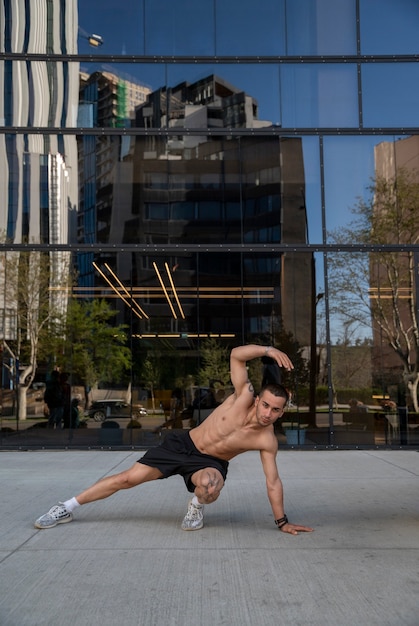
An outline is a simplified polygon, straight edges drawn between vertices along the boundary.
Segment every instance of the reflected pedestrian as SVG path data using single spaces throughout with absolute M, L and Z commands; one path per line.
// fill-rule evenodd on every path
M 63 396 L 63 428 L 69 428 L 71 423 L 71 386 L 68 382 L 69 376 L 66 372 L 61 372 L 59 378 Z
M 49 381 L 47 381 L 44 396 L 44 401 L 48 408 L 49 417 L 48 418 L 48 428 L 55 429 L 61 429 L 64 410 L 64 395 L 60 380 L 60 375 L 57 370 L 53 370 Z

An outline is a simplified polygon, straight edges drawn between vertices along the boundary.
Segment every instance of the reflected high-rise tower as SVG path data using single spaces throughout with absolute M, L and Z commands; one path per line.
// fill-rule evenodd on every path
M 23 240 L 39 242 L 67 243 L 69 235 L 69 210 L 77 208 L 77 148 L 75 138 L 58 134 L 40 135 L 29 131 L 16 136 L 0 135 L 0 190 L 2 211 L 0 215 L 0 229 L 9 240 L 17 243 Z M 40 127 L 59 128 L 76 126 L 78 99 L 78 63 L 28 60 L 2 61 L 0 67 L 0 82 L 3 98 L 0 102 L 0 124 L 28 129 Z M 28 53 L 71 54 L 77 52 L 77 0 L 65 0 L 59 3 L 45 3 L 43 9 L 33 0 L 24 3 L 10 0 L 3 3 L 3 28 L 0 33 L 0 50 L 5 53 Z M 31 193 L 31 189 L 40 189 L 43 193 Z M 13 170 L 13 181 L 8 177 Z
M 21 133 L 10 135 L 0 134 L 0 237 L 15 244 L 20 242 L 60 244 L 68 243 L 75 228 L 77 205 L 77 147 L 75 137 L 59 134 L 40 134 L 31 130 L 38 127 L 63 128 L 76 126 L 78 102 L 78 80 L 79 68 L 77 63 L 32 60 L 29 55 L 27 59 L 0 61 L 0 88 L 3 96 L 0 102 L 0 125 L 21 128 Z M 0 49 L 2 53 L 37 54 L 72 54 L 77 52 L 78 17 L 76 0 L 63 0 L 59 3 L 39 3 L 34 0 L 5 0 L 0 8 L 1 14 Z M 51 284 L 61 276 L 68 263 L 68 253 L 51 253 Z M 56 305 L 64 306 L 64 301 L 55 301 Z

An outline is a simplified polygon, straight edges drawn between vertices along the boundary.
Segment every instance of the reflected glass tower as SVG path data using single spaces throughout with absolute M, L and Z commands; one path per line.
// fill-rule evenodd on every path
M 0 232 L 10 241 L 18 243 L 26 240 L 45 243 L 68 243 L 72 228 L 71 212 L 77 210 L 77 148 L 75 138 L 58 134 L 41 135 L 22 132 L 20 135 L 0 135 L 0 150 L 1 204 L 4 209 L 0 214 Z M 78 102 L 78 63 L 37 60 L 2 60 L 0 67 L 0 87 L 4 96 L 0 103 L 0 125 L 24 128 L 48 127 L 58 129 L 76 126 Z M 77 4 L 75 0 L 65 0 L 59 3 L 45 3 L 41 6 L 34 0 L 23 2 L 4 0 L 3 5 L 4 28 L 0 31 L 0 51 L 7 53 L 71 54 L 77 52 Z
M 0 134 L 0 238 L 12 243 L 66 244 L 72 240 L 75 229 L 78 202 L 78 190 L 77 186 L 78 166 L 76 137 L 61 134 L 60 129 L 75 126 L 77 119 L 79 68 L 77 63 L 30 59 L 12 60 L 0 60 L 0 88 L 3 95 L 0 101 L 0 125 L 21 128 L 20 134 Z M 59 3 L 11 0 L 3 0 L 1 10 L 0 51 L 7 54 L 77 54 L 78 13 L 76 0 L 64 0 Z M 69 252 L 50 252 L 51 285 L 58 284 L 69 263 Z M 31 130 L 40 127 L 57 128 L 57 133 L 39 134 Z M 65 296 L 52 295 L 53 304 L 61 308 L 65 306 Z

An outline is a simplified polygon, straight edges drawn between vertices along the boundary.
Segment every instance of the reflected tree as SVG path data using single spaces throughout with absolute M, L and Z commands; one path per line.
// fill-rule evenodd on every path
M 200 359 L 201 365 L 198 376 L 198 384 L 206 386 L 214 383 L 214 387 L 226 385 L 230 383 L 230 352 L 229 348 L 221 345 L 214 338 L 203 341 L 199 349 Z
M 383 246 L 383 250 L 369 254 L 359 253 L 339 254 L 330 254 L 329 261 L 330 292 L 332 305 L 331 311 L 340 314 L 345 323 L 370 328 L 372 323 L 374 352 L 377 359 L 377 366 L 402 372 L 402 382 L 409 391 L 414 409 L 418 412 L 419 352 L 419 331 L 418 326 L 416 276 L 417 271 L 414 247 L 419 241 L 419 172 L 400 168 L 393 177 L 375 176 L 369 188 L 369 199 L 359 201 L 352 211 L 354 217 L 349 226 L 332 234 L 332 242 L 345 244 L 362 243 Z M 402 251 L 391 250 L 392 244 L 404 244 Z
M 372 342 L 370 338 L 365 337 L 362 339 L 358 337 L 352 337 L 347 325 L 345 325 L 343 336 L 337 340 L 331 351 L 332 375 L 333 384 L 336 394 L 341 389 L 364 389 L 371 388 L 372 383 L 371 372 L 371 360 Z
M 152 406 L 152 410 L 154 413 L 156 409 L 155 402 L 155 389 L 159 388 L 162 375 L 162 359 L 159 351 L 149 351 L 140 368 L 140 380 L 144 381 L 145 385 L 150 391 Z
M 4 252 L 1 257 L 2 276 L 0 282 L 2 288 L 3 304 L 3 346 L 10 357 L 12 377 L 17 398 L 18 418 L 22 420 L 26 419 L 27 409 L 27 393 L 36 375 L 39 359 L 53 334 L 62 332 L 67 298 L 67 287 L 69 280 L 68 262 L 65 256 L 52 252 L 48 254 L 35 251 L 28 252 Z
M 120 382 L 131 366 L 131 353 L 127 345 L 126 327 L 122 325 L 116 326 L 113 321 L 117 313 L 105 300 L 95 299 L 91 301 L 73 300 L 69 303 L 67 317 L 62 363 L 65 370 L 71 372 L 72 376 L 81 380 L 87 388 L 96 388 L 99 382 Z

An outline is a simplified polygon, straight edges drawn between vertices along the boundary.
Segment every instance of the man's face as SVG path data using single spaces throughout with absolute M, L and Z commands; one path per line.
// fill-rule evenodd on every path
M 257 397 L 255 401 L 256 413 L 256 417 L 260 425 L 265 426 L 271 425 L 279 418 L 283 416 L 286 402 L 285 398 L 276 396 L 267 390 L 265 390 L 261 395 Z

